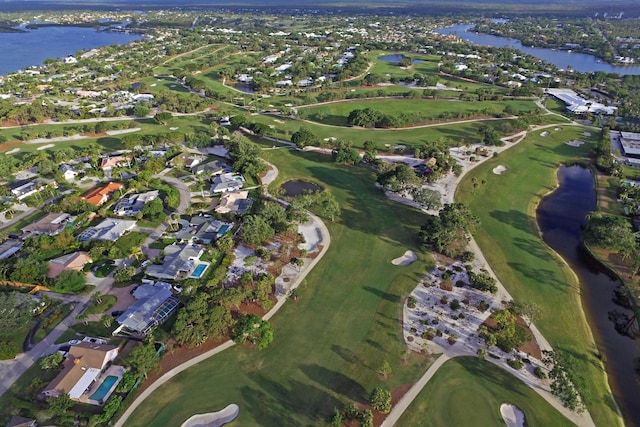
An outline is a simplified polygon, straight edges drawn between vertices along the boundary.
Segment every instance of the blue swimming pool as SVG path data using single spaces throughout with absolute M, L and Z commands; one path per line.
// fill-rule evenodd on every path
M 102 401 L 115 383 L 119 380 L 117 376 L 107 376 L 102 383 L 98 388 L 90 397 L 90 399 L 98 401 Z
M 226 224 L 224 225 L 222 225 L 218 231 L 218 234 L 221 235 L 227 232 L 230 228 L 230 226 Z
M 196 266 L 194 270 L 191 274 L 190 277 L 196 278 L 200 278 L 204 273 L 206 270 L 208 266 L 209 265 L 205 263 L 201 263 Z

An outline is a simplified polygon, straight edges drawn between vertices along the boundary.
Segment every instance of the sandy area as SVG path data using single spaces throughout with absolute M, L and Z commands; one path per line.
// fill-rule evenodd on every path
M 277 123 L 282 124 L 284 123 L 284 121 L 277 119 L 272 120 Z
M 298 226 L 298 232 L 304 236 L 305 242 L 300 244 L 298 248 L 307 250 L 310 253 L 315 251 L 322 240 L 322 236 L 320 230 L 314 226 L 314 222 L 310 221 L 305 223 Z
M 590 132 L 584 132 L 583 135 L 587 137 L 593 136 L 592 135 L 592 133 Z
M 492 170 L 494 174 L 499 175 L 503 174 L 507 169 L 506 167 L 502 165 L 498 165 L 497 167 L 493 168 L 493 170 Z
M 579 140 L 572 140 L 567 142 L 566 141 L 566 145 L 572 146 L 573 147 L 578 147 L 584 144 L 584 142 Z
M 37 148 L 38 151 L 43 150 L 54 147 L 56 146 L 53 144 L 47 144 L 42 146 L 41 146 Z
M 323 139 L 325 141 L 335 141 L 338 139 L 335 137 L 328 137 Z
M 141 130 L 141 128 L 137 127 L 136 128 L 124 129 L 119 130 L 115 130 L 107 131 L 106 134 L 111 136 L 112 135 L 118 135 L 130 133 L 137 132 Z
M 403 256 L 396 258 L 391 261 L 393 265 L 396 265 L 405 266 L 410 264 L 417 260 L 417 256 L 413 251 L 407 250 L 403 255 Z
M 8 154 L 7 155 L 16 153 L 20 151 L 20 148 L 15 148 L 13 149 L 8 151 L 4 154 Z
M 524 427 L 525 421 L 524 413 L 519 409 L 515 406 L 510 404 L 502 404 L 500 407 L 500 411 L 504 421 L 508 427 Z
M 557 127 L 553 130 L 557 131 L 561 131 L 564 129 L 561 127 Z
M 231 422 L 239 415 L 239 407 L 235 404 L 231 404 L 220 411 L 202 414 L 198 414 L 191 417 L 180 426 L 182 427 L 218 427 Z
M 547 131 L 543 132 L 540 135 L 540 136 L 545 137 L 549 136 L 551 134 Z

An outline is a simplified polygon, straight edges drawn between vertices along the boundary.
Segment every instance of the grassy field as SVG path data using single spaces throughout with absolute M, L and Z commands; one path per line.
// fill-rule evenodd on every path
M 105 312 L 117 303 L 117 297 L 113 295 L 105 295 L 101 297 L 101 303 L 94 302 L 91 306 L 85 310 L 84 314 L 90 315 L 93 314 L 100 314 Z
M 306 121 L 284 119 L 266 115 L 250 116 L 250 121 L 263 123 L 270 126 L 270 131 L 266 134 L 283 139 L 290 140 L 291 135 L 302 127 L 307 127 L 321 140 L 333 137 L 349 142 L 355 147 L 363 147 L 366 140 L 374 141 L 380 150 L 392 150 L 397 145 L 404 145 L 408 147 L 420 146 L 428 142 L 433 142 L 441 139 L 450 140 L 452 145 L 460 145 L 476 143 L 480 141 L 479 128 L 484 122 L 473 122 L 457 124 L 445 124 L 428 127 L 397 130 L 371 129 L 328 126 Z
M 374 100 L 352 100 L 330 104 L 315 106 L 302 109 L 310 120 L 337 126 L 348 126 L 347 119 L 352 110 L 370 108 L 383 114 L 396 116 L 401 113 L 410 114 L 418 113 L 427 120 L 436 120 L 442 113 L 457 113 L 467 115 L 478 116 L 483 115 L 479 112 L 486 109 L 494 113 L 501 113 L 509 104 L 519 112 L 526 112 L 538 109 L 533 101 L 477 101 L 469 102 L 454 100 L 449 101 L 439 100 L 407 99 L 378 99 Z
M 620 425 L 607 384 L 603 367 L 596 355 L 595 345 L 581 306 L 579 285 L 572 271 L 548 248 L 539 235 L 535 219 L 535 209 L 541 197 L 556 187 L 556 169 L 560 162 L 585 158 L 592 148 L 596 137 L 584 137 L 583 132 L 593 130 L 580 127 L 564 126 L 563 130 L 548 129 L 551 133 L 547 138 L 535 133 L 516 146 L 474 169 L 463 181 L 456 194 L 456 199 L 468 205 L 482 222 L 476 234 L 477 241 L 495 272 L 516 300 L 535 302 L 543 308 L 543 316 L 535 323 L 554 347 L 570 354 L 576 358 L 588 392 L 586 403 L 597 425 L 602 426 Z M 573 139 L 578 139 L 589 142 L 578 148 L 569 146 L 564 143 Z M 498 165 L 504 165 L 508 170 L 501 175 L 492 174 L 492 169 Z M 474 177 L 479 182 L 486 180 L 486 184 L 474 189 L 472 183 Z
M 389 262 L 409 248 L 416 250 L 417 227 L 422 221 L 422 213 L 389 202 L 374 188 L 373 173 L 366 169 L 335 166 L 325 155 L 279 150 L 269 153 L 269 158 L 280 170 L 279 182 L 292 178 L 307 177 L 319 182 L 336 196 L 342 207 L 341 217 L 334 223 L 328 223 L 332 240 L 330 249 L 299 289 L 300 301 L 287 303 L 272 320 L 275 336 L 273 346 L 262 352 L 241 347 L 234 347 L 178 375 L 142 404 L 129 420 L 128 426 L 177 425 L 195 413 L 218 410 L 230 403 L 237 403 L 242 408 L 237 425 L 325 425 L 334 408 L 348 401 L 364 402 L 372 388 L 381 384 L 390 389 L 411 382 L 425 370 L 428 362 L 422 355 L 413 355 L 406 366 L 401 363 L 401 354 L 405 350 L 399 325 L 403 298 L 415 287 L 417 277 L 433 262 L 422 254 L 419 261 L 408 267 L 395 267 Z M 381 381 L 375 372 L 384 359 L 390 362 L 393 371 L 386 383 Z
M 504 426 L 505 424 L 500 413 L 500 404 L 507 403 L 515 405 L 524 412 L 527 426 L 569 426 L 573 424 L 535 392 L 520 381 L 515 379 L 506 371 L 486 361 L 469 357 L 463 357 L 447 361 L 428 383 L 401 418 L 397 425 L 402 427 L 437 426 Z

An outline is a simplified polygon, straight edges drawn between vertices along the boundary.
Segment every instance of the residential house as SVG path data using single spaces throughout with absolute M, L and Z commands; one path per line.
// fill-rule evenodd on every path
M 190 221 L 190 227 L 182 230 L 177 237 L 184 242 L 193 242 L 205 244 L 210 244 L 216 240 L 233 227 L 233 223 L 226 223 L 210 217 L 208 216 L 193 216 Z
M 0 244 L 0 260 L 8 258 L 20 251 L 23 245 L 23 241 L 16 239 L 8 239 Z
M 91 263 L 93 261 L 88 254 L 88 253 L 80 251 L 81 252 L 75 252 L 53 259 L 49 261 L 49 270 L 47 275 L 50 279 L 56 277 L 66 270 L 81 271 L 87 263 Z
M 92 240 L 105 240 L 114 241 L 126 233 L 134 228 L 136 224 L 136 220 L 125 220 L 119 219 L 107 218 L 96 226 L 87 228 L 77 236 L 77 240 L 81 242 Z
M 113 182 L 109 182 L 106 186 L 94 189 L 89 193 L 82 198 L 87 201 L 87 202 L 96 206 L 100 206 L 107 202 L 112 194 L 124 188 L 124 184 Z
M 244 190 L 238 191 L 228 192 L 222 195 L 215 211 L 222 214 L 227 213 L 232 213 L 240 215 L 244 214 L 251 208 L 253 201 L 248 198 L 248 191 Z
M 118 356 L 118 347 L 110 345 L 87 342 L 84 341 L 79 344 L 71 346 L 64 362 L 64 367 L 62 371 L 45 389 L 42 394 L 47 397 L 56 397 L 64 394 L 68 394 L 72 400 L 78 400 L 82 395 L 93 383 L 99 376 L 108 363 L 113 361 Z
M 59 170 L 62 175 L 67 182 L 72 182 L 77 177 L 78 173 L 73 167 L 69 165 L 63 164 L 60 168 Z
M 7 187 L 10 191 L 13 196 L 18 200 L 22 200 L 43 190 L 48 186 L 55 188 L 57 188 L 57 183 L 53 180 L 42 178 L 36 178 L 38 179 L 23 181 L 23 180 L 12 183 L 7 185 Z
M 142 211 L 145 204 L 157 198 L 160 193 L 156 190 L 147 192 L 125 196 L 118 201 L 114 209 L 114 213 L 119 216 L 135 216 Z
M 130 161 L 131 161 L 131 157 L 127 156 L 117 155 L 119 156 L 107 157 L 101 159 L 100 167 L 103 171 L 112 170 L 113 168 L 118 166 L 129 165 Z
M 31 235 L 35 235 L 46 234 L 52 236 L 56 235 L 62 232 L 69 225 L 77 218 L 67 213 L 53 213 L 49 213 L 42 218 L 34 222 L 23 227 L 21 232 Z
M 216 160 L 210 162 L 204 163 L 191 168 L 192 173 L 198 175 L 208 171 L 212 176 L 220 174 L 224 172 L 232 170 L 231 167 L 224 162 Z
M 185 280 L 193 271 L 197 262 L 204 252 L 204 247 L 196 245 L 170 245 L 164 248 L 165 254 L 164 263 L 161 265 L 151 265 L 147 267 L 146 272 L 147 275 L 161 279 L 178 280 Z
M 36 419 L 27 418 L 19 416 L 13 416 L 10 420 L 6 425 L 6 427 L 37 427 L 37 423 Z
M 163 282 L 158 282 L 154 284 L 144 284 L 139 286 L 134 290 L 133 295 L 137 301 L 133 304 L 121 315 L 116 320 L 120 325 L 113 333 L 113 335 L 130 335 L 145 336 L 156 326 L 161 324 L 176 310 L 179 305 L 179 299 L 173 296 L 170 284 Z
M 224 173 L 214 177 L 212 181 L 212 185 L 210 189 L 211 193 L 221 193 L 240 190 L 244 183 L 244 178 L 240 175 L 232 173 Z

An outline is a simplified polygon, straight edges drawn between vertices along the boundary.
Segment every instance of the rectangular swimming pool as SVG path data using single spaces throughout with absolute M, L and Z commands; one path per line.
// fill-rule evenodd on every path
M 98 401 L 102 401 L 115 383 L 118 381 L 118 377 L 110 375 L 106 377 L 102 383 L 94 393 L 90 397 L 90 399 Z
M 210 265 L 207 263 L 201 263 L 196 266 L 194 270 L 190 275 L 190 277 L 196 278 L 200 278 L 204 273 L 208 267 Z

